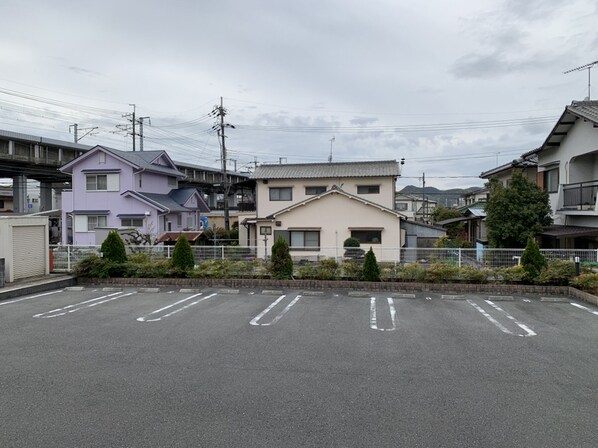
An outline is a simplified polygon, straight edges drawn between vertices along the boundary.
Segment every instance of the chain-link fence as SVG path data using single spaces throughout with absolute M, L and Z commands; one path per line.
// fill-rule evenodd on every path
M 376 260 L 398 264 L 416 263 L 426 265 L 441 263 L 457 266 L 488 267 L 505 267 L 519 264 L 523 249 L 501 249 L 417 248 L 375 248 Z M 263 247 L 225 246 L 191 246 L 197 265 L 205 260 L 224 259 L 237 262 L 267 259 L 269 254 L 265 255 Z M 51 249 L 53 253 L 53 272 L 70 272 L 79 261 L 92 254 L 101 255 L 99 246 L 52 245 Z M 327 259 L 340 261 L 353 258 L 362 259 L 365 252 L 348 252 L 342 247 L 322 247 L 317 250 L 301 251 L 290 251 L 294 262 L 299 265 L 314 263 Z M 582 264 L 598 264 L 598 250 L 541 249 L 541 252 L 547 260 L 556 259 L 574 261 L 578 258 Z M 128 254 L 144 253 L 152 259 L 160 259 L 171 258 L 174 246 L 125 246 Z

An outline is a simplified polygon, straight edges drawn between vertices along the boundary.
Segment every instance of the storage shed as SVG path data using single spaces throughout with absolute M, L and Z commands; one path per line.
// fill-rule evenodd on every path
M 18 216 L 0 216 L 0 259 L 4 259 L 4 278 L 7 283 L 24 278 L 49 274 L 49 230 L 48 217 Z

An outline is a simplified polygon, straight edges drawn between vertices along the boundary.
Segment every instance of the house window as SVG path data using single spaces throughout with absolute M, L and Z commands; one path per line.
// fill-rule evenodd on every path
M 295 249 L 302 249 L 306 248 L 319 250 L 320 244 L 320 231 L 281 231 L 275 230 L 274 235 L 275 242 L 279 237 L 283 237 L 292 250 Z
M 98 154 L 98 163 L 101 164 L 105 164 L 106 162 L 106 155 L 103 151 L 99 151 Z
M 177 181 L 176 177 L 169 176 L 168 179 L 168 186 L 171 187 L 177 187 Z
M 380 192 L 380 186 L 378 185 L 361 185 L 357 187 L 357 193 L 360 194 L 379 194 Z
M 177 226 L 178 228 L 182 227 L 182 216 L 183 215 L 179 214 L 177 216 Z
M 86 191 L 107 191 L 108 187 L 107 186 L 107 174 L 99 174 L 97 175 L 86 175 Z
M 554 168 L 543 173 L 544 179 L 544 189 L 549 193 L 555 193 L 558 191 L 559 181 L 559 168 Z
M 396 210 L 401 211 L 407 211 L 408 209 L 408 204 L 406 203 L 397 203 L 396 206 Z
M 308 186 L 310 187 L 305 187 L 305 195 L 317 195 L 325 192 L 326 190 L 326 186 Z
M 381 236 L 382 230 L 351 230 L 351 237 L 356 239 L 362 244 L 381 244 L 382 241 Z
M 102 215 L 103 216 L 94 216 L 91 215 L 87 216 L 87 230 L 90 231 L 94 231 L 96 227 L 106 227 L 107 225 L 107 217 Z
M 126 227 L 142 227 L 143 225 L 143 219 L 141 218 L 122 218 L 121 221 L 121 226 Z
M 281 187 L 279 188 L 269 188 L 270 201 L 292 201 L 292 187 Z

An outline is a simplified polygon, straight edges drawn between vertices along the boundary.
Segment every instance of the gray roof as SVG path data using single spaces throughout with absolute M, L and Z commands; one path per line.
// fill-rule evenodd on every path
M 139 151 L 135 152 L 127 151 L 122 151 L 102 146 L 100 147 L 126 160 L 144 170 L 155 172 L 177 177 L 184 177 L 184 174 L 177 169 L 168 167 L 163 165 L 153 164 L 152 162 L 164 154 L 168 156 L 166 152 L 161 150 L 155 151 Z
M 598 125 L 598 101 L 573 101 L 571 105 L 567 106 L 548 136 L 542 145 L 538 148 L 521 155 L 525 158 L 546 149 L 559 146 L 578 119 L 581 119 L 593 123 L 595 126 Z
M 192 210 L 180 204 L 168 194 L 146 193 L 142 192 L 138 192 L 138 194 L 151 200 L 161 205 L 166 208 L 171 212 L 184 212 Z
M 210 211 L 209 207 L 197 189 L 193 188 L 181 188 L 179 189 L 174 189 L 169 192 L 169 196 L 179 204 L 184 204 L 188 201 L 190 197 L 197 193 L 199 201 L 197 209 L 202 212 L 208 212 Z
M 393 160 L 385 161 L 348 162 L 338 163 L 314 163 L 292 164 L 276 164 L 268 165 L 264 164 L 257 167 L 254 172 L 250 177 L 253 179 L 294 179 L 323 178 L 366 177 L 386 177 L 390 176 L 394 177 L 399 176 L 399 164 Z
M 479 177 L 482 178 L 487 178 L 491 176 L 495 175 L 501 172 L 506 171 L 513 169 L 520 169 L 537 166 L 537 155 L 532 152 L 530 152 L 527 158 L 519 158 L 512 161 L 503 165 L 499 166 L 487 171 L 481 173 Z

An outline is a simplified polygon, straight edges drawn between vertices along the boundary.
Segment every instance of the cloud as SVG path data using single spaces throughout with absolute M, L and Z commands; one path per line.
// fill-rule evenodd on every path
M 92 77 L 103 76 L 101 73 L 93 70 L 89 70 L 81 67 L 73 66 L 66 66 L 67 69 L 72 72 L 79 74 L 87 75 Z

